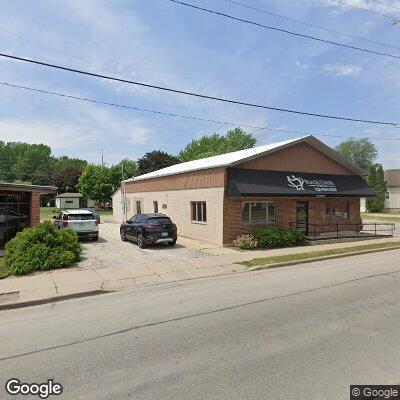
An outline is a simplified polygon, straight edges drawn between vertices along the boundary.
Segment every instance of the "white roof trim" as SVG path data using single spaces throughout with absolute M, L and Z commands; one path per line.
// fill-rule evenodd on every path
M 358 175 L 366 175 L 366 172 L 342 156 L 336 151 L 314 137 L 310 135 L 276 143 L 256 147 L 252 148 L 191 161 L 173 165 L 156 171 L 125 180 L 124 182 L 133 182 L 155 178 L 163 177 L 190 172 L 214 168 L 235 166 L 242 163 L 294 145 L 302 142 L 306 142 L 329 157 L 341 164 L 346 168 Z

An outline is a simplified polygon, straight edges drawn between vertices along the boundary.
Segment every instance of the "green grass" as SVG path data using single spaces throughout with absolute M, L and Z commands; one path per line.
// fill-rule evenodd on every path
M 5 277 L 9 275 L 9 272 L 7 267 L 5 266 L 4 257 L 0 257 L 0 279 Z
M 396 213 L 362 213 L 361 215 L 363 220 L 366 220 L 387 221 L 400 222 L 400 214 Z
M 53 216 L 58 214 L 59 210 L 58 212 L 54 207 L 41 207 L 40 210 L 40 217 L 41 221 L 46 220 L 51 220 Z M 96 209 L 96 211 L 100 214 L 101 218 L 103 216 L 107 216 L 112 215 L 112 210 L 100 210 Z
M 389 248 L 396 247 L 400 247 L 400 242 L 386 242 L 375 244 L 361 245 L 344 248 L 320 251 L 309 252 L 305 253 L 284 255 L 280 256 L 273 256 L 253 259 L 253 260 L 241 262 L 240 264 L 244 265 L 245 267 L 249 268 L 261 265 L 271 265 L 286 262 L 307 260 L 327 256 L 338 255 L 362 251 L 369 250 L 376 250 Z

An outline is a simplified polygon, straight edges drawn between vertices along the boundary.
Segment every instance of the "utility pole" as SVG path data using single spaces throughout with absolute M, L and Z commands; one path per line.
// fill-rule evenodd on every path
M 123 221 L 125 222 L 127 219 L 127 213 L 126 194 L 125 184 L 124 173 L 124 162 L 122 161 L 121 165 L 122 179 L 121 192 L 123 212 L 123 217 L 124 215 Z
M 103 149 L 100 149 L 101 153 L 101 165 L 104 166 L 104 153 Z

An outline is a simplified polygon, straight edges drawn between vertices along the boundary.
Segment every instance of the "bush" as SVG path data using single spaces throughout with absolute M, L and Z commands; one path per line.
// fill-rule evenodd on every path
M 296 246 L 303 245 L 305 241 L 305 237 L 304 233 L 294 229 L 290 228 L 278 228 L 274 227 L 262 228 L 261 227 L 255 229 L 252 233 L 261 248 L 272 248 L 291 247 Z
M 66 267 L 75 262 L 79 261 L 81 251 L 81 247 L 78 242 L 78 238 L 75 232 L 69 229 L 62 229 L 58 230 L 54 229 L 52 222 L 46 221 L 32 228 L 25 229 L 24 231 L 20 232 L 11 240 L 5 245 L 5 262 L 11 274 L 17 275 L 21 275 L 33 272 L 39 270 L 47 270 Z
M 250 235 L 241 235 L 243 236 L 238 236 L 233 242 L 235 246 L 245 250 L 250 250 L 254 249 L 258 247 L 258 243 L 254 236 Z

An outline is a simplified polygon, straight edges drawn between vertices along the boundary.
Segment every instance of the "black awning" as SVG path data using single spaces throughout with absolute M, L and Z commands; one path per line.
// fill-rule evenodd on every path
M 320 197 L 370 197 L 375 196 L 374 191 L 370 188 L 362 177 L 357 175 L 337 175 L 319 174 L 295 172 L 269 171 L 248 169 L 232 168 L 228 168 L 228 174 L 227 193 L 228 197 Z

